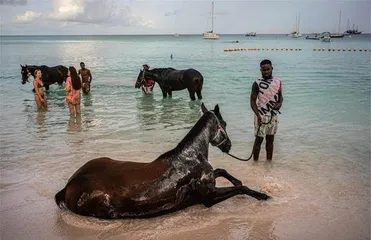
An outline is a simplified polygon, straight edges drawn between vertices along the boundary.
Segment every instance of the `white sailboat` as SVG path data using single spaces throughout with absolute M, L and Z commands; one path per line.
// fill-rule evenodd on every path
M 302 34 L 300 32 L 300 13 L 298 18 L 297 16 L 296 18 L 296 22 L 295 29 L 292 33 L 292 37 L 294 38 L 298 38 L 302 36 Z
M 214 33 L 214 28 L 213 30 L 214 22 L 214 0 L 212 3 L 212 9 L 211 13 L 212 17 L 212 26 L 211 30 L 206 32 L 206 33 L 203 34 L 203 38 L 206 39 L 211 40 L 215 40 L 219 39 L 219 35 L 216 33 Z

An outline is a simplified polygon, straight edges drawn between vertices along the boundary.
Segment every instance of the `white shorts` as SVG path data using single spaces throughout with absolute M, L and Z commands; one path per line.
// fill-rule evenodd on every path
M 263 123 L 263 124 L 259 126 L 257 123 L 257 118 L 255 115 L 254 122 L 254 132 L 255 136 L 264 137 L 267 135 L 275 135 L 277 131 L 278 125 L 278 116 L 276 115 L 271 118 L 271 116 L 265 116 L 267 115 L 263 116 L 262 115 Z M 264 123 L 268 123 L 269 124 L 264 124 Z M 258 128 L 259 128 L 259 132 L 258 133 Z

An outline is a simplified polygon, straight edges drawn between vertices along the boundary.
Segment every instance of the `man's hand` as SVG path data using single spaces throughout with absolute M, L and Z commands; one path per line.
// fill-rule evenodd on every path
M 257 117 L 258 125 L 262 125 L 263 121 L 261 116 L 259 116 Z

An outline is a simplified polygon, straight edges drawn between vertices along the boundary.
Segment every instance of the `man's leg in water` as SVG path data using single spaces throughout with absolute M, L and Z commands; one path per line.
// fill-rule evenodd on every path
M 267 160 L 272 160 L 273 153 L 274 143 L 273 145 L 274 141 L 274 135 L 266 135 L 266 148 L 267 156 Z
M 263 137 L 256 136 L 253 148 L 253 158 L 256 162 L 259 158 L 259 156 L 261 145 L 264 139 Z

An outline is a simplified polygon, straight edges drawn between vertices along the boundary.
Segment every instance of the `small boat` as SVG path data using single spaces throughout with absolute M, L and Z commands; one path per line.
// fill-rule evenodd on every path
M 358 25 L 355 29 L 355 24 L 353 24 L 353 28 L 351 30 L 350 27 L 350 21 L 348 17 L 347 30 L 343 33 L 346 35 L 357 35 L 362 33 L 362 31 L 358 31 Z
M 219 35 L 218 34 L 213 32 L 214 20 L 214 0 L 212 3 L 212 12 L 211 10 L 212 18 L 212 26 L 211 30 L 206 32 L 206 33 L 203 34 L 203 39 L 214 40 L 215 40 L 219 39 Z
M 331 42 L 331 37 L 325 36 L 327 37 L 324 37 L 320 40 L 323 42 Z
M 306 39 L 311 40 L 320 40 L 321 38 L 322 37 L 317 34 L 313 35 L 315 36 L 308 35 L 304 38 Z
M 346 35 L 338 33 L 333 33 L 335 34 L 331 34 L 330 37 L 331 38 L 342 38 Z
M 301 34 L 299 29 L 300 27 L 300 15 L 299 13 L 299 17 L 296 17 L 296 22 L 295 29 L 291 34 L 292 38 L 298 38 L 302 36 L 302 34 Z
M 324 42 L 331 42 L 331 36 L 330 38 L 331 34 L 328 32 L 323 32 L 320 37 L 321 37 L 321 41 Z
M 258 34 L 255 32 L 248 32 L 250 33 L 246 33 L 245 36 L 250 36 L 254 37 Z

